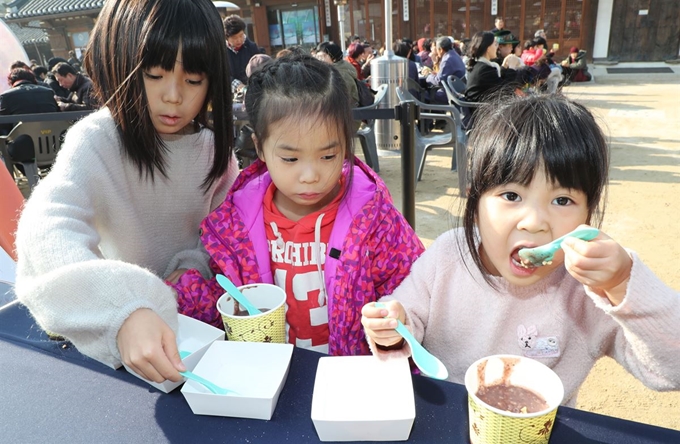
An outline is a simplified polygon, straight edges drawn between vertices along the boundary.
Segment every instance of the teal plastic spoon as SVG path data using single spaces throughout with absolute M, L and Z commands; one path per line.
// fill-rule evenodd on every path
M 553 260 L 555 252 L 561 247 L 563 240 L 567 237 L 575 237 L 587 241 L 591 240 L 598 236 L 600 230 L 590 227 L 578 228 L 567 234 L 554 240 L 551 242 L 542 246 L 521 249 L 518 253 L 524 266 L 538 267 L 544 265 L 549 265 Z
M 218 284 L 232 297 L 242 306 L 244 307 L 251 316 L 254 315 L 260 314 L 263 312 L 256 307 L 248 300 L 226 276 L 217 273 L 216 277 Z
M 396 331 L 404 338 L 411 348 L 413 361 L 418 367 L 424 375 L 437 379 L 443 380 L 448 378 L 448 372 L 445 366 L 440 360 L 425 349 L 415 338 L 402 322 L 397 319 L 397 326 Z M 387 308 L 383 303 L 376 302 L 375 306 L 379 308 Z
M 212 393 L 220 395 L 233 394 L 238 394 L 235 391 L 221 387 L 197 375 L 190 371 L 184 371 L 178 373 L 186 378 L 198 382 L 208 388 Z M 185 358 L 191 354 L 191 352 L 185 351 L 179 351 L 181 359 Z

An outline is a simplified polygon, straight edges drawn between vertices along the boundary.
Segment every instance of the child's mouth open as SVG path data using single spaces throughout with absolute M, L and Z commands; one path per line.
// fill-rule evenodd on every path
M 527 276 L 531 275 L 536 271 L 537 267 L 533 266 L 531 263 L 525 262 L 521 259 L 519 255 L 519 251 L 523 248 L 528 248 L 524 246 L 519 246 L 512 251 L 510 257 L 510 264 L 511 272 L 516 275 L 521 276 Z

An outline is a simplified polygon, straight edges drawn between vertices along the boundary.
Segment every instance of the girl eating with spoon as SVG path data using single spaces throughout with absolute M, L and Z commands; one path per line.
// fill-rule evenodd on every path
M 389 297 L 380 298 L 385 308 L 369 303 L 363 309 L 362 321 L 374 354 L 382 358 L 408 356 L 412 352 L 395 330 L 398 319 L 411 329 L 417 339 L 446 365 L 451 381 L 462 383 L 467 366 L 485 356 L 499 354 L 527 355 L 552 368 L 563 380 L 565 391 L 564 404 L 574 406 L 579 387 L 598 358 L 609 355 L 651 389 L 676 391 L 680 386 L 680 294 L 665 285 L 640 261 L 639 257 L 602 232 L 589 241 L 568 237 L 551 260 L 536 264 L 521 261 L 519 250 L 545 245 L 577 228 L 601 224 L 609 165 L 609 152 L 604 136 L 588 109 L 563 97 L 549 95 L 508 98 L 501 104 L 486 105 L 469 141 L 471 186 L 462 217 L 463 227 L 443 233 L 414 264 L 410 274 Z

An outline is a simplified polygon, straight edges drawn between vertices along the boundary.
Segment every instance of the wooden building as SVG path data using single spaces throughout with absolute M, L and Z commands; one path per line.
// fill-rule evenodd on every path
M 564 58 L 572 45 L 587 50 L 590 58 L 622 62 L 635 61 L 661 61 L 677 59 L 680 49 L 680 1 L 673 0 L 392 0 L 392 40 L 405 37 L 416 40 L 422 37 L 431 38 L 446 35 L 459 39 L 468 38 L 479 30 L 493 29 L 495 16 L 505 17 L 505 28 L 509 30 L 522 42 L 533 37 L 536 30 L 545 29 L 549 46 L 558 45 L 557 55 Z M 345 40 L 357 35 L 370 41 L 376 48 L 384 45 L 384 0 L 300 0 L 296 2 L 285 0 L 232 0 L 241 7 L 241 14 L 252 27 L 250 36 L 270 53 L 291 45 L 312 46 L 312 42 L 328 39 L 340 41 L 340 17 L 344 15 L 343 26 Z M 338 4 L 344 12 L 339 14 Z
M 449 35 L 457 39 L 468 38 L 477 31 L 493 29 L 495 16 L 505 17 L 505 26 L 521 41 L 532 38 L 536 30 L 545 29 L 549 46 L 558 45 L 557 57 L 564 57 L 572 45 L 587 50 L 590 59 L 616 62 L 677 60 L 680 49 L 680 0 L 392 0 L 392 39 L 407 37 L 414 40 Z M 384 0 L 231 0 L 242 8 L 239 13 L 248 25 L 247 32 L 249 37 L 271 54 L 291 45 L 311 47 L 324 40 L 340 41 L 340 15 L 345 39 L 357 35 L 370 41 L 377 48 L 384 46 Z M 69 50 L 83 51 L 104 0 L 13 0 L 7 4 L 6 22 L 24 26 L 35 20 L 47 32 L 54 56 L 65 57 Z

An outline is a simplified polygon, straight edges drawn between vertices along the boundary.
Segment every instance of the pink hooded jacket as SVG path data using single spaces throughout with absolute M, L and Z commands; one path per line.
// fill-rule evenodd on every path
M 410 272 L 411 264 L 424 252 L 424 247 L 413 230 L 393 204 L 390 194 L 382 180 L 368 167 L 356 159 L 350 186 L 340 204 L 329 242 L 324 272 L 329 316 L 329 355 L 354 355 L 370 353 L 361 322 L 361 310 L 364 305 L 392 292 Z M 201 238 L 211 258 L 211 267 L 214 272 L 226 275 L 238 286 L 253 283 L 273 283 L 268 245 L 265 232 L 262 203 L 271 179 L 265 165 L 259 160 L 241 173 L 223 203 L 201 223 Z M 214 279 L 206 280 L 195 270 L 190 270 L 173 286 L 178 294 L 178 306 L 181 313 L 222 328 L 222 321 L 215 303 L 224 292 Z M 348 180 L 349 168 L 345 167 L 343 173 Z

